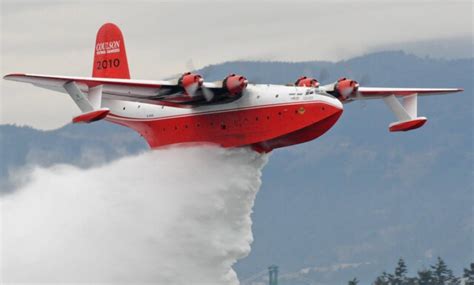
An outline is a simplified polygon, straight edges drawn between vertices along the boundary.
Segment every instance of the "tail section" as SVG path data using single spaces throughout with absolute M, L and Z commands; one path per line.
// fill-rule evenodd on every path
M 116 25 L 112 23 L 105 23 L 99 30 L 97 34 L 95 47 L 92 77 L 115 78 L 130 79 L 130 76 L 124 41 L 122 33 Z

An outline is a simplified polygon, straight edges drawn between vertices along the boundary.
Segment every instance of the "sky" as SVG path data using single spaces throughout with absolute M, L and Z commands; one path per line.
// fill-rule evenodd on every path
M 159 2 L 143 1 L 84 1 L 38 2 L 3 0 L 1 4 L 1 63 L 2 75 L 15 72 L 61 75 L 91 76 L 93 49 L 97 30 L 104 22 L 114 22 L 122 29 L 125 39 L 131 76 L 137 79 L 161 79 L 170 75 L 186 72 L 192 62 L 195 68 L 233 60 L 256 60 L 289 61 L 323 60 L 338 61 L 375 51 L 401 49 L 418 55 L 452 59 L 457 58 L 472 57 L 473 27 L 472 23 L 473 5 L 471 1 L 305 1 L 301 2 L 227 1 L 198 2 L 194 1 Z M 69 123 L 72 117 L 79 114 L 79 110 L 66 95 L 36 88 L 29 85 L 1 80 L 0 124 L 12 123 L 31 126 L 41 129 L 54 129 Z

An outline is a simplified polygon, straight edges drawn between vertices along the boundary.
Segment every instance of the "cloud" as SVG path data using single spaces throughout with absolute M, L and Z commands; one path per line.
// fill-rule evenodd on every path
M 26 282 L 30 283 L 51 282 L 106 282 L 176 284 L 238 284 L 237 276 L 231 267 L 236 261 L 249 253 L 252 240 L 250 216 L 256 194 L 260 186 L 261 170 L 268 157 L 246 149 L 223 149 L 215 147 L 187 147 L 152 151 L 86 170 L 67 165 L 58 165 L 48 168 L 35 168 L 30 174 L 30 181 L 19 190 L 0 198 L 2 217 L 2 259 L 1 270 L 2 282 Z

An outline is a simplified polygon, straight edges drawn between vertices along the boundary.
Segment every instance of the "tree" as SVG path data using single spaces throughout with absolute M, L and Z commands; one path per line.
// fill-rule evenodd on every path
M 436 264 L 431 266 L 431 268 L 433 271 L 433 277 L 435 284 L 457 285 L 460 284 L 460 280 L 454 276 L 452 270 L 449 269 L 443 260 L 439 257 L 438 256 L 437 262 Z
M 452 270 L 448 268 L 445 262 L 439 257 L 438 258 L 436 264 L 418 271 L 416 277 L 408 277 L 407 274 L 408 270 L 404 260 L 400 258 L 395 269 L 393 274 L 384 272 L 376 278 L 372 285 L 461 285 L 461 278 L 454 276 Z M 470 264 L 470 269 L 464 269 L 463 285 L 474 285 L 474 263 Z M 358 283 L 349 283 L 349 285 L 356 284 Z
M 389 276 L 390 274 L 385 273 L 387 272 L 383 272 L 382 275 L 378 276 L 374 282 L 373 285 L 390 285 Z
M 407 271 L 407 267 L 403 259 L 401 258 L 400 258 L 395 269 L 394 274 L 383 272 L 381 276 L 377 277 L 378 278 L 374 281 L 374 285 L 403 285 L 407 284 L 407 279 L 406 275 Z
M 401 285 L 406 283 L 407 279 L 406 275 L 407 271 L 407 267 L 403 259 L 401 257 L 398 262 L 397 266 L 395 269 L 394 275 L 392 276 L 391 280 L 390 280 L 393 285 Z
M 408 278 L 407 278 L 404 284 L 405 285 L 405 284 L 408 285 L 419 285 L 418 278 L 416 277 L 410 277 Z
M 465 267 L 464 272 L 463 276 L 465 279 L 465 285 L 474 285 L 474 263 L 471 263 L 470 265 L 470 269 L 466 268 Z
M 406 277 L 407 269 L 407 267 L 403 259 L 404 258 L 400 258 L 398 262 L 397 266 L 395 270 L 395 277 L 403 278 Z
M 427 269 L 422 269 L 424 270 L 418 271 L 418 281 L 419 285 L 434 285 L 435 283 L 433 276 L 433 272 L 431 270 Z
M 356 279 L 358 278 L 355 278 L 351 280 L 348 282 L 348 285 L 357 285 L 359 282 L 360 281 Z

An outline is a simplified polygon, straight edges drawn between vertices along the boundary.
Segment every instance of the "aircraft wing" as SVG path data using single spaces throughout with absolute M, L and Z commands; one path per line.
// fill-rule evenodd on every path
M 432 95 L 437 95 L 446 94 L 463 91 L 463 89 L 455 88 L 395 88 L 373 87 L 359 87 L 356 92 L 356 96 L 350 97 L 351 100 L 366 99 L 372 99 L 381 98 L 392 95 L 399 97 L 408 96 L 416 94 L 421 96 Z
M 320 89 L 334 96 L 344 103 L 348 103 L 358 100 L 379 99 L 383 99 L 386 104 L 396 117 L 397 121 L 390 124 L 388 129 L 392 132 L 407 131 L 422 127 L 428 120 L 424 117 L 418 117 L 417 107 L 418 105 L 418 96 L 436 95 L 453 93 L 463 91 L 463 89 L 457 88 L 397 88 L 375 87 L 362 87 L 354 80 L 344 78 L 340 78 L 337 82 L 324 86 Z
M 69 93 L 64 86 L 73 81 L 80 91 L 86 94 L 93 88 L 101 86 L 102 93 L 104 98 L 147 103 L 179 107 L 189 107 L 218 102 L 229 99 L 226 95 L 227 91 L 219 82 L 215 83 L 209 82 L 204 82 L 202 87 L 191 96 L 187 95 L 185 90 L 177 82 L 169 81 L 160 81 L 107 78 L 57 76 L 49 75 L 27 74 L 9 74 L 3 77 L 7 80 L 30 83 L 35 86 L 64 93 Z
M 387 106 L 394 114 L 398 121 L 389 124 L 389 131 L 393 132 L 406 131 L 416 129 L 422 126 L 426 123 L 427 119 L 426 117 L 419 117 L 417 112 L 418 96 L 438 95 L 459 92 L 463 91 L 463 89 L 457 88 L 390 88 L 368 87 L 359 87 L 352 95 L 348 97 L 346 102 L 357 100 L 375 99 L 379 98 L 383 99 Z

